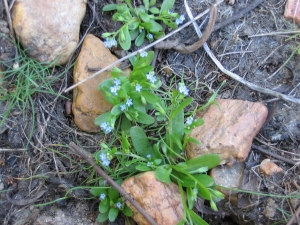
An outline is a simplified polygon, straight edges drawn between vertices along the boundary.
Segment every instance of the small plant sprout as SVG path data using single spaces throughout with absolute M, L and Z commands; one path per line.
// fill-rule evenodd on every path
M 163 0 L 163 1 L 159 9 L 156 5 L 156 0 L 143 0 L 143 5 L 136 5 L 132 6 L 131 1 L 127 0 L 121 2 L 117 4 L 109 4 L 103 7 L 103 11 L 116 11 L 113 16 L 113 20 L 120 22 L 122 25 L 119 29 L 113 32 L 109 33 L 103 33 L 101 37 L 106 38 L 104 43 L 106 47 L 110 48 L 116 46 L 115 39 L 116 38 L 120 46 L 125 50 L 129 50 L 131 46 L 131 41 L 134 41 L 135 45 L 139 47 L 143 44 L 146 38 L 150 41 L 150 42 L 163 36 L 164 34 L 164 29 L 162 25 L 163 24 L 172 29 L 176 29 L 184 20 L 184 16 L 174 12 L 170 12 L 175 2 L 174 0 Z

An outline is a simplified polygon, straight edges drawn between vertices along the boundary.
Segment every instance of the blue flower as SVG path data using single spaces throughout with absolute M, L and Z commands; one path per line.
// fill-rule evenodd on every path
M 111 161 L 107 158 L 107 154 L 103 152 L 101 152 L 99 156 L 100 161 L 102 165 L 107 166 L 109 166 L 110 162 Z
M 147 167 L 151 167 L 153 163 L 152 162 L 148 162 L 147 165 Z
M 179 86 L 179 92 L 185 95 L 186 97 L 189 93 L 189 90 L 185 85 L 184 83 L 180 83 Z
M 116 42 L 115 38 L 106 38 L 106 40 L 104 42 L 105 47 L 110 48 L 114 46 L 117 46 L 117 42 Z
M 151 158 L 151 154 L 147 154 L 146 156 L 148 159 Z
M 143 87 L 139 84 L 136 84 L 135 88 L 136 92 L 140 92 L 142 88 Z
M 113 82 L 114 82 L 115 86 L 119 86 L 121 83 L 120 79 L 116 78 L 115 78 Z
M 121 111 L 125 111 L 126 109 L 126 105 L 124 104 L 122 105 L 120 105 L 120 107 Z
M 149 39 L 153 39 L 153 35 L 150 33 L 148 34 L 147 35 L 148 40 Z
M 131 98 L 127 99 L 125 104 L 129 107 L 134 104 L 133 103 L 133 102 Z
M 110 87 L 110 89 L 111 93 L 115 95 L 116 97 L 118 95 L 117 91 L 120 89 L 118 87 L 120 86 L 112 86 L 114 87 Z
M 153 74 L 155 74 L 154 71 L 152 71 L 146 74 L 147 81 L 148 79 L 151 83 L 155 83 L 157 80 L 156 76 Z
M 121 209 L 123 205 L 121 202 L 117 202 L 116 204 L 116 208 Z
M 140 53 L 140 57 L 143 57 L 141 58 L 147 57 L 148 53 L 145 51 L 141 51 Z
M 101 123 L 100 127 L 106 134 L 111 132 L 113 129 L 108 122 L 104 122 L 102 123 Z
M 182 15 L 180 17 L 175 20 L 175 23 L 178 25 L 182 24 L 185 19 L 185 17 L 186 16 Z
M 190 125 L 192 124 L 193 120 L 193 118 L 191 117 L 189 117 L 186 119 L 186 123 L 185 124 L 189 126 Z
M 106 197 L 107 196 L 103 193 L 101 194 L 100 194 L 99 198 L 100 200 L 104 200 Z

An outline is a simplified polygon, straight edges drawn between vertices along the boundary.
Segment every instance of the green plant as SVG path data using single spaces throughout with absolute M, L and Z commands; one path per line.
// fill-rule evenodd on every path
M 30 135 L 28 138 L 28 144 L 30 140 L 33 132 L 34 127 L 35 115 L 34 98 L 36 93 L 44 93 L 48 94 L 57 95 L 56 91 L 53 90 L 51 85 L 61 77 L 70 68 L 65 68 L 63 72 L 58 75 L 51 75 L 52 68 L 55 62 L 49 64 L 38 62 L 31 58 L 26 54 L 26 50 L 24 50 L 17 44 L 18 57 L 13 59 L 10 61 L 0 61 L 0 63 L 4 68 L 8 68 L 4 71 L 0 72 L 2 75 L 0 78 L 0 84 L 3 84 L 0 88 L 0 101 L 6 104 L 6 109 L 4 113 L 0 118 L 0 126 L 5 122 L 11 111 L 11 110 L 16 109 L 21 111 L 24 117 L 26 116 L 26 112 L 31 111 L 32 118 L 30 131 Z
M 206 174 L 208 170 L 218 165 L 221 160 L 219 156 L 214 154 L 205 155 L 189 160 L 185 157 L 184 150 L 189 141 L 201 144 L 189 136 L 192 129 L 203 124 L 202 118 L 195 119 L 196 113 L 214 103 L 215 93 L 204 106 L 190 110 L 193 101 L 193 97 L 188 97 L 189 91 L 183 81 L 179 82 L 177 90 L 163 91 L 159 89 L 161 83 L 149 63 L 153 60 L 154 52 L 141 52 L 137 57 L 131 58 L 133 69 L 128 77 L 122 75 L 122 71 L 116 68 L 112 70 L 112 78 L 102 82 L 99 86 L 99 90 L 103 93 L 107 101 L 113 105 L 112 110 L 96 118 L 95 122 L 106 134 L 111 133 L 117 141 L 107 144 L 101 143 L 101 150 L 95 154 L 96 163 L 101 165 L 114 180 L 125 179 L 137 173 L 151 170 L 155 171 L 156 178 L 162 182 L 169 183 L 173 181 L 179 186 L 184 204 L 184 217 L 179 224 L 183 224 L 188 221 L 195 224 L 208 224 L 192 210 L 198 196 L 210 201 L 211 207 L 217 211 L 216 202 L 223 198 L 223 194 L 216 189 L 213 179 Z M 115 209 L 115 201 L 120 199 L 119 195 L 110 205 Z M 155 133 L 149 139 L 147 133 L 149 133 Z M 116 217 L 109 218 L 109 213 L 105 218 L 110 220 Z M 105 217 L 99 217 L 99 221 L 103 221 Z
M 135 46 L 141 46 L 146 38 L 151 42 L 155 39 L 161 38 L 164 34 L 163 26 L 159 22 L 161 21 L 169 27 L 173 29 L 178 27 L 184 20 L 184 15 L 179 15 L 178 13 L 170 12 L 174 4 L 175 0 L 164 0 L 160 8 L 155 7 L 156 0 L 143 0 L 143 4 L 138 7 L 133 7 L 130 0 L 125 0 L 125 3 L 113 4 L 106 5 L 103 9 L 103 11 L 112 11 L 116 10 L 116 12 L 113 16 L 113 20 L 123 23 L 122 27 L 116 31 L 111 33 L 103 33 L 102 36 L 103 38 L 107 38 L 104 43 L 106 47 L 110 48 L 117 45 L 115 38 L 118 37 L 118 42 L 123 49 L 126 50 L 130 49 L 132 39 L 135 40 Z

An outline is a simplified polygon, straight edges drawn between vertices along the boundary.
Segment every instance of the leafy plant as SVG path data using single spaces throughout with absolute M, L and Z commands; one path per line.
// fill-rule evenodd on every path
M 184 20 L 184 15 L 180 15 L 176 13 L 170 11 L 175 3 L 175 0 L 164 0 L 160 8 L 155 6 L 157 0 L 143 0 L 143 4 L 137 7 L 133 7 L 130 0 L 125 0 L 125 3 L 113 4 L 106 5 L 103 9 L 103 11 L 116 11 L 113 16 L 113 20 L 123 23 L 122 27 L 118 30 L 114 32 L 110 33 L 103 33 L 102 36 L 103 38 L 107 38 L 104 43 L 106 47 L 110 48 L 117 45 L 116 39 L 117 37 L 118 42 L 123 49 L 126 50 L 130 49 L 132 39 L 135 40 L 135 46 L 141 46 L 146 38 L 151 42 L 155 39 L 161 38 L 164 34 L 163 26 L 159 23 L 162 22 L 169 27 L 173 29 L 178 27 Z
M 113 105 L 112 110 L 96 118 L 95 124 L 99 125 L 106 134 L 111 132 L 119 140 L 108 145 L 101 143 L 101 150 L 95 154 L 96 162 L 101 165 L 114 180 L 124 179 L 140 172 L 155 171 L 156 178 L 160 181 L 166 183 L 175 182 L 180 188 L 184 205 L 184 217 L 179 224 L 183 224 L 188 221 L 195 224 L 208 224 L 192 211 L 195 202 L 198 196 L 210 201 L 211 207 L 217 211 L 216 202 L 223 198 L 223 194 L 216 189 L 213 179 L 206 174 L 208 170 L 218 165 L 221 160 L 219 156 L 214 154 L 205 155 L 192 159 L 186 159 L 184 152 L 186 145 L 189 141 L 202 144 L 189 136 L 192 129 L 203 124 L 203 119 L 195 118 L 197 112 L 215 103 L 214 99 L 216 94 L 212 96 L 208 103 L 191 111 L 185 110 L 192 107 L 193 98 L 189 96 L 189 90 L 182 80 L 178 85 L 178 90 L 159 91 L 161 83 L 154 73 L 153 68 L 150 64 L 154 56 L 154 52 L 143 52 L 136 57 L 131 59 L 134 68 L 128 77 L 122 75 L 122 71 L 116 68 L 112 72 L 112 78 L 102 82 L 99 86 L 99 90 L 103 93 L 107 101 Z M 99 217 L 99 222 L 109 218 L 108 205 L 115 207 L 115 202 L 120 200 L 119 198 L 109 203 L 99 203 L 106 206 L 107 216 Z M 149 138 L 148 132 L 156 133 Z M 101 209 L 100 214 L 105 210 Z M 114 167 L 120 169 L 110 169 Z

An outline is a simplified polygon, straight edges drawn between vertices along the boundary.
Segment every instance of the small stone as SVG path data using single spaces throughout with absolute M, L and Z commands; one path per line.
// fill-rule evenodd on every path
M 100 131 L 100 127 L 94 124 L 95 118 L 104 113 L 108 111 L 112 108 L 111 104 L 107 103 L 102 93 L 98 89 L 98 85 L 103 81 L 111 77 L 110 71 L 105 71 L 99 75 L 81 84 L 74 89 L 73 96 L 72 113 L 73 111 L 75 124 L 82 130 L 91 133 Z M 74 69 L 73 75 L 75 84 L 84 79 L 88 77 L 96 71 L 89 71 L 89 69 L 98 69 L 103 68 L 111 64 L 118 59 L 106 48 L 101 40 L 94 35 L 88 34 L 85 38 L 83 42 L 81 51 L 77 59 Z
M 266 176 L 272 176 L 273 174 L 283 172 L 283 169 L 275 164 L 276 163 L 271 162 L 271 160 L 269 159 L 265 159 L 261 162 L 259 170 Z
M 277 209 L 278 209 L 278 206 L 273 199 L 269 198 L 268 198 L 266 207 L 265 208 L 263 212 L 262 212 L 267 218 L 271 219 L 273 218 L 275 214 Z
M 79 35 L 80 25 L 85 13 L 87 0 L 63 0 L 65 1 L 57 0 L 45 1 L 35 0 L 16 0 L 12 12 L 12 17 L 13 27 L 18 38 L 24 48 L 31 57 L 41 62 L 51 62 L 58 58 L 55 65 L 61 65 L 67 63 L 71 55 L 75 50 L 79 40 Z
M 285 9 L 284 16 L 286 19 L 291 19 L 296 23 L 300 24 L 300 7 L 299 0 L 288 0 L 286 3 Z
M 157 224 L 175 225 L 183 218 L 183 206 L 181 197 L 178 186 L 173 183 L 168 184 L 158 181 L 155 177 L 155 171 L 150 171 L 140 174 L 136 175 L 127 179 L 123 182 L 121 186 L 145 209 L 147 213 L 153 217 Z M 125 203 L 132 209 L 133 213 L 133 219 L 140 225 L 147 225 L 149 224 L 141 214 L 128 202 Z
M 209 108 L 197 114 L 197 118 L 202 117 L 204 121 L 204 125 L 194 128 L 190 135 L 190 136 L 203 144 L 200 146 L 194 143 L 188 143 L 186 150 L 189 158 L 194 158 L 204 154 L 212 154 L 212 153 L 220 155 L 222 160 L 221 164 L 227 163 L 229 164 L 235 161 L 244 162 L 249 153 L 253 139 L 259 131 L 267 117 L 268 111 L 264 105 L 260 103 L 255 103 L 247 101 L 226 99 L 220 99 L 215 101 L 219 104 L 220 108 L 218 108 L 215 104 L 210 106 Z
M 235 162 L 232 166 L 224 165 L 223 165 L 216 167 L 215 167 L 210 171 L 210 175 L 214 180 L 216 184 L 222 186 L 230 188 L 235 188 L 239 189 L 242 185 L 242 184 L 244 177 L 244 172 L 245 164 L 243 163 L 239 163 Z M 237 200 L 232 197 L 236 198 L 236 192 L 231 191 L 220 188 L 219 187 L 219 191 L 220 191 L 227 197 L 231 196 L 231 200 Z

